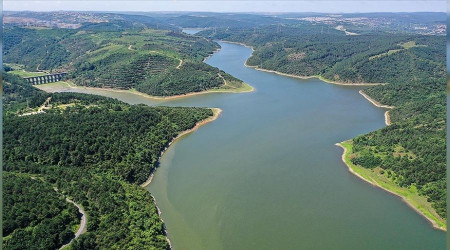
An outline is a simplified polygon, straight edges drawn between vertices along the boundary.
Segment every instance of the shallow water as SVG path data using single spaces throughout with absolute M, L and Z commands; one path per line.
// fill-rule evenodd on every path
M 133 104 L 142 103 L 152 105 L 217 107 L 223 110 L 222 115 L 215 121 L 204 126 L 173 144 L 164 155 L 151 185 L 147 188 L 155 197 L 168 231 L 174 249 L 445 249 L 445 233 L 432 228 L 428 222 L 398 198 L 368 184 L 348 172 L 347 168 L 341 161 L 342 149 L 333 144 L 384 127 L 384 110 L 375 107 L 357 92 L 364 87 L 352 87 L 329 84 L 316 79 L 302 80 L 259 71 L 244 66 L 244 61 L 252 54 L 250 49 L 239 45 L 220 42 L 222 49 L 207 60 L 208 64 L 215 66 L 243 80 L 256 88 L 256 92 L 236 94 L 215 93 L 168 101 L 157 101 L 127 93 L 113 93 L 105 91 L 81 90 L 76 91 L 111 96 Z

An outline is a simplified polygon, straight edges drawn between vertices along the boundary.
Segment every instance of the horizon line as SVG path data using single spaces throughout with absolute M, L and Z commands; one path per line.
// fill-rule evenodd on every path
M 307 11 L 303 12 L 299 11 L 276 11 L 278 12 L 256 11 L 251 12 L 245 11 L 231 11 L 233 12 L 227 11 L 197 11 L 167 10 L 168 11 L 160 10 L 150 10 L 146 11 L 138 10 L 120 10 L 122 11 L 114 10 L 74 10 L 76 9 L 70 10 L 13 10 L 3 9 L 3 12 L 125 12 L 148 13 L 152 12 L 167 13 L 230 13 L 253 14 L 296 14 L 300 13 L 309 14 L 360 14 L 365 13 L 363 14 L 378 13 L 394 13 L 398 14 L 403 13 L 442 13 L 446 14 L 446 11 L 372 11 L 364 12 L 366 11 L 354 12 L 323 12 Z

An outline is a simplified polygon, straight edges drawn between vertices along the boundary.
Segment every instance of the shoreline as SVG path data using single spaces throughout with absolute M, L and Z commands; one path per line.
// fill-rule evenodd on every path
M 175 142 L 182 137 L 186 135 L 195 131 L 202 126 L 215 120 L 219 117 L 222 112 L 223 111 L 219 108 L 210 108 L 213 112 L 213 116 L 207 118 L 201 121 L 197 122 L 193 128 L 183 131 L 170 141 L 168 145 L 162 150 L 158 158 L 158 162 L 160 162 L 160 160 L 163 155 L 170 146 L 171 144 Z M 162 213 L 160 208 L 158 207 L 156 199 L 148 190 L 145 191 L 149 192 L 152 198 L 154 203 L 157 210 L 158 215 L 161 220 L 163 224 L 163 228 L 166 239 L 169 245 L 169 249 L 173 249 L 173 247 L 170 240 L 168 236 L 168 231 L 165 225 L 165 223 L 161 215 Z M 150 185 L 153 179 L 155 172 L 157 168 L 155 167 L 152 171 L 148 179 L 143 183 L 138 186 L 142 187 L 144 189 L 149 185 Z
M 155 205 L 158 215 L 158 216 L 163 224 L 163 229 L 165 236 L 166 239 L 169 245 L 169 250 L 173 249 L 173 247 L 170 240 L 168 236 L 168 232 L 166 228 L 165 223 L 162 217 L 161 216 L 162 213 L 160 209 L 157 205 L 157 203 L 155 197 L 150 192 L 146 190 L 149 193 L 153 200 L 153 202 Z
M 219 40 L 226 43 L 237 44 L 251 49 L 252 51 L 253 52 L 254 52 L 254 48 L 253 46 L 238 42 L 223 40 Z
M 207 118 L 201 121 L 197 122 L 193 128 L 180 132 L 176 137 L 171 140 L 168 144 L 161 152 L 158 158 L 158 162 L 159 162 L 161 158 L 166 151 L 170 146 L 173 143 L 182 137 L 195 131 L 202 126 L 215 120 L 219 117 L 222 112 L 222 109 L 218 108 L 210 108 L 213 112 L 213 116 Z M 144 188 L 148 186 L 151 182 L 153 179 L 156 168 L 154 168 L 154 169 L 147 180 L 143 183 L 139 185 Z
M 304 79 L 309 79 L 316 78 L 324 82 L 337 85 L 346 86 L 371 86 L 384 85 L 387 83 L 347 83 L 329 80 L 319 75 L 307 76 L 302 76 L 284 73 L 282 72 L 271 70 L 261 68 L 258 66 L 252 66 L 247 64 L 248 59 L 245 63 L 245 67 L 253 68 L 260 71 L 266 72 L 273 73 L 284 76 L 301 79 L 306 80 Z
M 301 79 L 307 79 L 316 78 L 327 83 L 329 83 L 344 86 L 369 86 L 384 85 L 387 83 L 346 83 L 333 81 L 326 79 L 321 76 L 317 75 L 311 76 L 301 76 L 290 74 L 285 73 L 277 71 L 265 69 L 255 66 L 248 65 L 248 60 L 251 56 L 244 63 L 245 67 L 253 68 L 257 70 L 270 73 L 274 73 L 280 75 L 290 77 Z M 383 105 L 376 101 L 366 94 L 361 90 L 358 92 L 362 95 L 373 104 L 378 107 L 391 109 L 394 108 L 393 106 Z M 388 127 L 392 124 L 388 110 L 384 115 L 385 119 L 385 123 Z M 237 44 L 249 48 L 254 52 L 253 46 L 250 46 L 243 43 L 228 41 L 222 40 L 222 42 Z
M 272 70 L 264 69 L 257 66 L 252 66 L 247 63 L 249 59 L 252 55 L 244 62 L 244 66 L 251 68 L 261 71 L 270 73 L 274 73 L 280 75 L 290 77 L 301 79 L 307 79 L 316 78 L 327 83 L 329 83 L 344 86 L 369 86 L 384 85 L 388 83 L 346 83 L 329 80 L 323 77 L 318 75 L 310 76 L 300 76 L 281 72 Z M 393 106 L 383 105 L 376 101 L 366 94 L 361 90 L 358 92 L 362 95 L 373 104 L 378 107 L 391 109 L 394 108 Z M 253 55 L 254 50 L 253 46 L 247 45 L 243 43 L 221 40 L 223 42 L 237 44 L 251 49 Z M 388 127 L 392 124 L 388 110 L 384 115 L 385 119 L 385 123 Z
M 384 108 L 389 109 L 384 113 L 385 123 L 388 127 L 389 126 L 392 124 L 389 113 L 390 109 L 396 108 L 394 106 L 384 105 L 375 100 L 361 90 L 359 92 L 361 95 L 375 106 L 380 108 Z
M 389 126 L 392 124 L 390 117 L 389 111 L 391 110 L 388 110 L 384 113 L 385 123 L 388 127 Z
M 345 86 L 369 86 L 384 85 L 388 83 L 348 83 L 335 81 L 327 79 L 319 75 L 307 76 L 302 76 L 291 74 L 280 72 L 278 71 L 265 69 L 258 66 L 256 66 L 248 65 L 248 61 L 252 55 L 244 62 L 245 67 L 253 68 L 260 71 L 278 74 L 279 75 L 291 77 L 301 79 L 309 79 L 316 78 L 322 81 L 333 84 Z M 230 41 L 222 40 L 221 39 L 222 42 L 236 44 L 246 47 L 251 49 L 253 55 L 254 49 L 254 47 L 243 43 Z
M 394 106 L 384 105 L 375 100 L 365 93 L 364 94 L 363 90 L 360 90 L 359 93 L 374 105 L 377 107 L 390 109 L 394 108 Z
M 217 52 L 221 50 L 220 46 L 219 48 L 217 48 L 210 54 L 201 61 L 205 63 L 205 61 L 211 57 Z
M 447 231 L 445 226 L 441 226 L 438 223 L 439 219 L 443 219 L 436 214 L 431 214 L 435 218 L 431 218 L 417 207 L 415 207 L 412 201 L 394 191 L 382 186 L 375 180 L 371 180 L 367 179 L 360 174 L 355 171 L 351 165 L 346 162 L 346 157 L 348 153 L 347 148 L 340 143 L 334 144 L 344 149 L 344 151 L 341 158 L 343 163 L 347 166 L 349 172 L 366 182 L 400 198 L 409 206 L 415 211 L 423 217 L 436 229 L 444 231 Z M 321 76 L 301 76 L 284 73 L 277 71 L 264 69 L 257 66 L 252 66 L 248 65 L 248 58 L 244 65 L 247 67 L 262 71 L 295 78 L 304 79 L 317 78 L 325 82 L 339 85 L 350 86 L 365 86 L 384 85 L 388 83 L 345 83 L 333 81 L 326 79 Z M 384 105 L 378 102 L 369 96 L 360 89 L 359 93 L 370 102 L 377 107 L 391 109 L 395 106 Z M 384 113 L 385 123 L 388 126 L 392 124 L 389 113 L 390 110 L 388 110 Z M 246 47 L 250 47 L 254 52 L 253 46 L 248 46 L 244 44 L 236 42 L 228 42 L 245 46 Z M 436 213 L 432 208 L 432 212 Z
M 399 194 L 394 191 L 380 185 L 377 181 L 371 178 L 371 180 L 368 179 L 364 177 L 360 174 L 355 171 L 353 164 L 347 163 L 346 158 L 349 154 L 348 149 L 347 147 L 343 145 L 343 143 L 347 143 L 351 140 L 347 140 L 340 143 L 336 143 L 335 145 L 340 147 L 344 150 L 343 151 L 341 159 L 343 163 L 347 166 L 349 172 L 356 176 L 362 180 L 370 184 L 375 187 L 379 188 L 389 193 L 398 197 L 403 201 L 411 208 L 424 218 L 431 224 L 433 228 L 446 232 L 447 231 L 446 227 L 442 226 L 439 225 L 436 221 L 428 216 L 422 211 L 419 208 L 415 207 L 411 200 L 407 199 L 406 197 Z M 426 197 L 422 198 L 426 199 Z
M 143 93 L 136 90 L 135 89 L 125 90 L 110 88 L 101 88 L 93 87 L 79 86 L 74 84 L 69 81 L 63 81 L 66 83 L 67 87 L 73 89 L 101 91 L 105 91 L 119 93 L 129 93 L 138 95 L 149 99 L 163 101 L 173 100 L 178 99 L 185 98 L 197 95 L 207 94 L 214 93 L 246 93 L 255 91 L 254 87 L 244 82 L 243 81 L 243 86 L 239 89 L 220 89 L 222 88 L 215 89 L 211 89 L 199 92 L 192 92 L 184 94 L 177 95 L 164 97 L 158 96 L 154 96 Z M 35 85 L 35 87 L 47 92 L 53 92 L 53 91 L 45 89 L 45 87 L 38 87 L 41 85 Z M 248 86 L 248 89 L 245 88 Z M 54 91 L 57 92 L 59 91 Z

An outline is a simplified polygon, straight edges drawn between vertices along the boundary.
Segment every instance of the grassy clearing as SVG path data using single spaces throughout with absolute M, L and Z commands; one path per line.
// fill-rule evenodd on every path
M 246 83 L 239 83 L 239 86 L 234 87 L 224 86 L 200 92 L 188 93 L 184 95 L 174 96 L 167 96 L 163 97 L 159 96 L 152 96 L 138 91 L 134 89 L 126 90 L 121 90 L 102 88 L 95 88 L 73 85 L 75 84 L 65 81 L 58 82 L 50 83 L 46 84 L 36 85 L 33 86 L 47 92 L 55 92 L 59 91 L 63 88 L 86 89 L 91 89 L 104 91 L 121 92 L 134 94 L 143 96 L 154 99 L 169 99 L 174 98 L 185 97 L 198 94 L 217 93 L 225 92 L 226 93 L 236 93 L 251 92 L 255 89 L 250 85 Z
M 14 70 L 12 71 L 7 72 L 13 74 L 14 74 L 24 78 L 29 77 L 39 76 L 43 76 L 47 74 L 44 72 L 30 72 L 23 70 Z
M 228 80 L 227 85 L 223 85 L 217 88 L 211 89 L 206 92 L 229 92 L 233 93 L 246 92 L 250 92 L 254 91 L 254 88 L 250 85 L 246 83 L 242 82 L 237 82 L 229 81 Z
M 60 82 L 46 83 L 47 84 L 33 85 L 33 86 L 44 91 L 49 92 L 55 92 L 52 90 L 55 90 L 63 88 L 67 88 L 71 87 L 71 84 L 66 81 L 58 81 Z
M 107 46 L 106 46 L 94 51 L 93 51 L 88 54 L 91 54 L 91 57 L 88 58 L 88 62 L 92 62 L 90 63 L 104 59 L 111 55 L 115 53 L 121 52 L 124 53 L 128 53 L 126 46 L 123 45 L 111 44 Z
M 10 63 L 4 63 L 4 66 L 10 67 L 13 70 L 22 70 L 24 69 L 24 65 L 20 64 Z
M 353 157 L 353 142 L 350 140 L 338 144 L 345 149 L 343 160 L 349 168 L 351 172 L 368 182 L 400 197 L 418 212 L 424 216 L 432 223 L 434 227 L 442 230 L 446 230 L 446 222 L 435 211 L 432 207 L 430 202 L 427 201 L 426 197 L 419 195 L 416 187 L 412 186 L 408 188 L 398 186 L 392 179 L 388 177 L 387 171 L 384 170 L 378 167 L 372 170 L 353 164 L 351 160 Z
M 372 59 L 380 58 L 386 56 L 391 55 L 398 52 L 405 50 L 403 49 L 396 49 L 394 50 L 390 50 L 387 52 L 383 53 L 373 56 L 369 57 L 369 60 L 374 60 Z
M 426 47 L 426 45 L 417 45 L 415 41 L 410 41 L 408 42 L 407 42 L 399 44 L 401 46 L 405 49 L 409 49 L 415 47 Z
M 62 104 L 55 107 L 61 110 L 64 110 L 68 108 L 69 107 L 73 107 L 77 104 L 73 103 L 68 103 L 70 104 Z
M 20 64 L 10 63 L 5 63 L 4 65 L 11 68 L 12 70 L 7 72 L 9 73 L 20 76 L 25 78 L 27 77 L 42 76 L 50 73 L 46 71 L 33 72 L 27 71 L 24 69 L 24 65 Z
M 232 92 L 236 93 L 241 92 L 250 92 L 254 90 L 254 88 L 248 84 L 244 82 L 240 81 L 232 80 L 227 80 L 219 73 L 218 72 L 218 76 L 222 79 L 224 84 L 221 86 L 210 90 L 214 91 L 214 90 L 222 92 Z
M 403 43 L 397 44 L 403 48 L 404 49 L 398 49 L 390 50 L 387 52 L 383 53 L 373 56 L 370 57 L 369 60 L 374 60 L 372 59 L 380 58 L 384 56 L 388 56 L 398 52 L 416 47 L 426 47 L 426 45 L 417 45 L 415 41 L 411 41 Z

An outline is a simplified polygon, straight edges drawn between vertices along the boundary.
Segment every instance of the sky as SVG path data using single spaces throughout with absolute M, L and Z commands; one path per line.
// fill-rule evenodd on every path
M 4 0 L 3 5 L 3 10 L 27 11 L 51 11 L 66 10 L 89 11 L 194 11 L 217 12 L 267 12 L 271 13 L 284 12 L 312 12 L 335 13 L 374 12 L 446 12 L 446 0 L 414 1 L 387 1 L 372 0 L 360 1 L 356 0 L 350 1 L 327 0 L 293 1 L 260 1 L 256 0 L 252 1 L 188 1 L 184 0 L 130 1 L 119 0 L 99 1 L 66 1 L 62 0 L 58 1 L 44 0 L 38 1 Z

